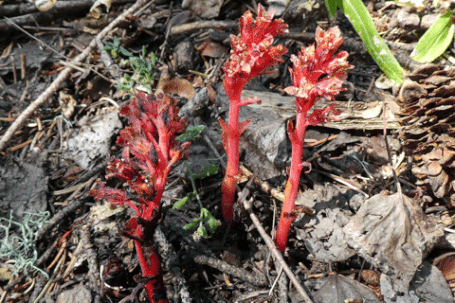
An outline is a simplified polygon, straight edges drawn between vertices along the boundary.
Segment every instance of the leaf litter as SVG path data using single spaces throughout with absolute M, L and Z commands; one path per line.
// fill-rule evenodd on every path
M 352 96 L 366 96 L 366 101 L 345 102 L 343 121 L 331 123 L 328 128 L 309 129 L 308 139 L 317 141 L 306 158 L 314 157 L 312 172 L 301 179 L 302 193 L 299 197 L 298 206 L 312 208 L 314 215 L 300 215 L 295 223 L 296 235 L 288 252 L 289 262 L 302 281 L 320 284 L 311 289 L 315 302 L 350 302 L 354 300 L 396 302 L 451 302 L 450 289 L 439 270 L 446 274 L 449 266 L 439 265 L 439 269 L 429 263 L 439 251 L 436 242 L 442 235 L 442 228 L 436 224 L 438 214 L 425 215 L 428 206 L 447 207 L 440 199 L 453 201 L 453 138 L 446 137 L 451 129 L 453 101 L 449 95 L 453 88 L 453 73 L 433 66 L 420 69 L 409 76 L 419 87 L 417 97 L 401 98 L 406 127 L 401 138 L 414 158 L 413 171 L 417 177 L 419 189 L 425 198 L 423 204 L 417 191 L 416 199 L 376 193 L 381 189 L 391 189 L 390 176 L 378 173 L 388 162 L 382 140 L 374 131 L 382 128 L 381 103 L 370 96 L 385 96 L 382 90 L 366 93 L 369 83 L 380 73 L 359 71 L 349 79 L 353 88 Z M 83 183 L 85 173 L 92 173 L 98 162 L 118 152 L 111 139 L 122 125 L 116 112 L 112 112 L 111 123 L 96 123 L 109 115 L 102 112 L 92 119 L 89 104 L 105 93 L 119 97 L 116 102 L 124 102 L 105 79 L 101 82 L 89 80 L 100 77 L 88 68 L 71 73 L 72 79 L 77 79 L 74 92 L 69 81 L 68 86 L 77 103 L 66 116 L 71 124 L 63 123 L 62 132 L 49 126 L 58 105 L 51 102 L 36 114 L 53 140 L 45 136 L 32 148 L 35 153 L 43 148 L 42 159 L 49 152 L 49 167 L 41 168 L 41 164 L 28 167 L 26 162 L 20 170 L 3 163 L 1 181 L 9 187 L 3 193 L 3 212 L 16 207 L 5 198 L 16 189 L 37 188 L 38 196 L 28 196 L 26 206 L 33 202 L 41 209 L 50 204 L 58 211 L 67 204 L 86 197 L 81 193 L 51 197 L 44 193 Z M 208 99 L 206 92 L 219 81 L 216 64 L 224 59 L 228 29 L 202 30 L 170 37 L 167 51 L 175 49 L 183 36 L 191 41 L 183 59 L 194 58 L 189 66 L 178 61 L 175 71 L 165 51 L 157 63 L 171 72 L 167 75 L 163 72 L 150 83 L 152 87 L 178 96 L 182 110 L 193 125 L 206 125 L 207 129 L 194 140 L 194 157 L 188 160 L 194 172 L 200 172 L 209 164 L 222 165 L 216 152 L 223 152 L 216 118 L 221 114 L 224 118 L 222 91 Z M 222 228 L 211 239 L 194 241 L 181 227 L 198 216 L 199 209 L 191 198 L 180 213 L 169 212 L 166 220 L 168 237 L 178 253 L 177 265 L 187 280 L 171 281 L 168 286 L 177 298 L 180 283 L 189 282 L 193 300 L 227 302 L 249 295 L 257 301 L 261 298 L 249 284 L 208 267 L 194 266 L 194 262 L 187 257 L 188 251 L 198 249 L 215 258 L 227 251 L 219 246 L 223 237 L 227 238 L 227 247 L 237 247 L 238 266 L 253 271 L 258 270 L 253 264 L 261 264 L 274 279 L 277 274 L 258 250 L 262 240 L 256 237 L 239 209 L 240 224 L 225 237 Z M 272 95 L 265 80 L 262 86 L 269 98 L 279 101 L 268 109 L 265 105 L 245 108 L 246 116 L 255 118 L 242 138 L 245 150 L 242 161 L 263 180 L 280 189 L 289 154 L 284 122 L 293 115 L 277 115 L 289 105 L 277 86 Z M 92 206 L 92 216 L 85 216 L 88 208 L 63 216 L 67 219 L 39 242 L 40 247 L 49 246 L 68 229 L 90 229 L 91 240 L 98 251 L 100 263 L 115 269 L 115 262 L 109 264 L 117 254 L 127 269 L 128 281 L 138 269 L 128 239 L 119 240 L 112 231 L 124 218 L 123 211 L 100 204 Z M 111 33 L 121 37 L 122 46 L 136 54 L 139 48 L 134 42 L 136 38 L 159 55 L 156 37 L 184 25 L 194 26 L 194 17 L 180 18 L 181 22 L 167 22 L 182 13 L 179 3 L 172 8 L 162 3 L 155 7 L 145 7 L 142 18 L 127 20 L 133 26 Z M 18 66 L 21 48 L 27 57 L 26 66 L 30 75 L 38 68 L 40 77 L 28 78 L 32 83 L 29 93 L 33 97 L 49 85 L 52 73 L 60 68 L 57 60 L 47 49 L 38 52 L 38 44 L 21 41 L 13 46 L 13 58 Z M 23 79 L 12 84 L 12 69 L 7 52 L 3 58 L 0 75 L 7 80 L 5 90 L 0 93 L 0 114 L 9 120 L 30 100 L 21 98 L 22 91 L 28 91 Z M 204 10 L 206 1 L 184 1 L 198 18 L 206 13 L 221 18 L 238 18 L 244 8 L 231 3 L 222 5 L 220 1 L 213 2 L 210 10 Z M 216 218 L 220 217 L 218 203 L 220 174 L 196 182 L 204 205 Z M 352 260 L 366 260 L 365 267 L 382 272 L 379 290 L 353 280 L 364 274 L 347 274 L 339 268 L 352 265 Z M 259 192 L 254 211 L 261 214 L 262 224 L 271 232 L 274 206 L 269 197 Z M 61 248 L 64 253 L 71 252 L 79 260 L 67 281 L 73 283 L 86 276 L 84 261 L 93 257 L 87 253 L 82 257 L 76 254 L 73 246 Z M 170 186 L 169 199 L 183 197 L 184 170 L 179 166 L 172 182 L 183 181 Z M 341 176 L 370 194 L 370 200 L 332 179 L 327 183 L 326 172 Z M 119 301 L 117 294 L 134 294 L 135 290 L 106 287 L 106 297 Z M 16 134 L 18 141 L 32 139 L 38 123 L 29 123 L 27 131 Z M 405 160 L 397 170 L 402 178 L 413 181 Z M 33 163 L 33 154 L 24 148 L 13 156 Z M 61 137 L 66 147 L 63 161 L 54 151 Z M 65 300 L 64 290 L 52 293 L 45 300 Z M 291 1 L 284 15 L 291 13 L 301 16 L 295 9 L 298 1 Z M 77 32 L 63 27 L 60 43 Z M 387 128 L 397 128 L 394 114 L 388 114 Z M 325 268 L 317 270 L 317 262 L 333 265 L 335 273 Z M 54 36 L 42 35 L 42 39 L 53 46 L 57 44 Z M 64 172 L 75 166 L 81 170 L 70 178 Z M 302 262 L 311 267 L 310 271 L 302 271 L 293 261 Z M 188 66 L 204 76 L 196 80 L 188 71 Z M 267 81 L 286 82 L 281 68 L 276 79 Z M 192 45 L 206 45 L 201 54 L 194 52 Z M 78 33 L 74 43 L 80 43 L 82 36 L 91 40 L 91 35 Z M 99 65 L 92 67 L 105 77 L 110 75 Z M 302 302 L 290 289 L 289 296 L 295 302 Z M 355 102 L 366 105 L 363 109 L 351 109 Z M 357 57 L 357 66 L 372 64 Z M 214 143 L 214 149 L 206 145 L 204 135 Z M 421 129 L 413 127 L 417 120 L 425 124 Z M 93 55 L 87 62 L 98 64 L 97 57 Z M 314 272 L 324 274 L 321 279 L 310 275 Z M 6 122 L 0 121 L 1 132 L 7 127 Z M 444 226 L 451 227 L 451 219 L 449 215 Z M 399 146 L 391 150 L 397 154 L 403 150 Z M 327 133 L 339 135 L 334 139 L 328 139 Z M 405 194 L 411 196 L 415 193 L 408 188 Z M 311 137 L 311 131 L 318 132 L 319 136 Z M 426 99 L 423 104 L 418 101 L 423 95 Z M 310 20 L 315 14 L 305 12 Z M 370 174 L 363 170 L 367 163 Z M 62 264 L 71 266 L 67 258 Z M 12 157 L 13 151 L 8 151 L 7 157 Z M 76 292 L 80 287 L 68 287 Z M 11 294 L 9 283 L 5 289 Z M 215 33 L 222 37 L 215 40 Z

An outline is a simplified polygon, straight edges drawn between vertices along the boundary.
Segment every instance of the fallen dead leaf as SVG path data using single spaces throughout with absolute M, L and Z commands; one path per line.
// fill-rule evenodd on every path
M 395 291 L 407 293 L 409 284 L 425 256 L 432 248 L 443 234 L 442 230 L 424 214 L 419 206 L 410 198 L 397 193 L 392 195 L 379 194 L 367 200 L 347 225 L 343 229 L 346 241 L 360 255 L 390 277 Z
M 215 18 L 219 15 L 221 7 L 224 1 L 220 0 L 184 0 L 182 3 L 182 8 L 184 9 L 188 8 L 196 15 L 202 18 L 209 19 Z
M 370 302 L 372 303 L 377 302 L 381 302 L 371 289 L 360 283 L 354 280 L 338 274 L 333 275 L 329 276 L 325 284 L 315 293 L 314 298 L 315 302 L 320 303 L 325 303 L 329 302 L 334 303 L 338 303 L 353 302 L 350 300 L 359 300 L 359 302 Z
M 455 254 L 453 253 L 444 258 L 436 264 L 435 264 L 442 273 L 447 281 L 454 280 L 455 278 Z
M 64 154 L 66 158 L 75 161 L 80 168 L 84 169 L 89 169 L 101 158 L 107 158 L 110 154 L 111 137 L 123 126 L 118 116 L 118 109 L 116 109 L 96 116 L 88 123 L 79 129 L 75 129 L 68 140 L 64 144 L 65 153 Z
M 197 49 L 201 54 L 201 56 L 213 58 L 220 58 L 227 54 L 228 54 L 228 49 L 221 45 L 215 42 L 209 41 L 205 41 L 198 46 Z
M 196 92 L 190 81 L 185 79 L 177 78 L 171 78 L 167 69 L 163 69 L 155 94 L 161 94 L 159 93 L 170 94 L 174 94 L 187 99 L 187 100 L 191 100 L 196 94 Z

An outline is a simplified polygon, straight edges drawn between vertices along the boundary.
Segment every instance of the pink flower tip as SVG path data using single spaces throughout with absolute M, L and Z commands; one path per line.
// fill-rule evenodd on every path
M 276 11 L 265 11 L 263 6 L 258 4 L 258 16 L 254 19 L 252 14 L 249 10 L 240 18 L 239 23 L 240 34 L 236 36 L 231 35 L 231 40 L 232 48 L 230 58 L 223 67 L 226 77 L 224 83 L 226 91 L 231 100 L 237 98 L 233 98 L 228 94 L 234 94 L 242 90 L 243 86 L 251 79 L 260 74 L 265 68 L 283 61 L 282 57 L 288 50 L 282 45 L 273 46 L 274 37 L 288 32 L 287 25 L 282 19 L 272 20 Z
M 289 94 L 297 97 L 297 111 L 306 112 L 314 105 L 316 101 L 323 97 L 327 99 L 332 100 L 339 92 L 343 90 L 342 85 L 343 81 L 347 78 L 346 70 L 354 68 L 347 62 L 348 52 L 342 51 L 335 55 L 336 52 L 343 41 L 340 31 L 337 27 L 325 31 L 318 27 L 316 31 L 316 44 L 306 48 L 302 48 L 297 57 L 292 54 L 291 59 L 294 66 L 290 70 L 293 82 L 293 86 L 288 87 L 284 90 Z

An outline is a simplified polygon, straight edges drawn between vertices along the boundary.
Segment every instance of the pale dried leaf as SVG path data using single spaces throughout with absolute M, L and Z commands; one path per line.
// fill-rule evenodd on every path
M 74 131 L 71 138 L 68 139 L 65 143 L 65 157 L 74 161 L 83 169 L 89 169 L 94 165 L 97 160 L 108 157 L 110 153 L 111 137 L 123 126 L 118 116 L 118 110 L 114 110 L 97 116 L 89 123 Z
M 354 280 L 338 274 L 333 275 L 329 276 L 325 284 L 318 290 L 314 296 L 315 303 L 325 303 L 329 302 L 334 303 L 340 303 L 351 302 L 347 300 L 360 300 L 360 302 L 368 302 L 370 303 L 381 302 L 371 289 L 360 283 Z
M 353 256 L 356 251 L 349 249 L 345 241 L 341 230 L 343 226 L 347 224 L 352 214 L 348 200 L 352 193 L 344 189 L 340 189 L 332 184 L 319 185 L 315 184 L 314 189 L 309 189 L 297 196 L 296 205 L 307 207 L 314 210 L 315 214 L 311 216 L 300 216 L 294 223 L 297 232 L 296 239 L 304 241 L 306 247 L 311 254 L 310 259 L 322 262 L 341 262 Z
M 411 199 L 397 193 L 389 196 L 380 194 L 368 199 L 351 220 L 343 229 L 347 243 L 369 262 L 378 267 L 391 278 L 396 291 L 407 292 L 410 282 L 425 256 L 430 251 L 437 241 L 443 234 L 442 230 L 433 222 L 423 214 L 421 208 Z
M 435 303 L 449 303 L 453 302 L 451 290 L 447 282 L 442 274 L 438 269 L 438 268 L 425 261 L 419 268 L 412 280 L 409 288 L 409 292 L 403 293 L 399 293 L 393 289 L 392 282 L 389 276 L 383 274 L 380 279 L 381 293 L 386 303 L 416 303 L 420 302 Z
M 182 8 L 184 9 L 188 8 L 196 15 L 202 18 L 210 19 L 218 17 L 223 1 L 221 0 L 184 0 L 182 3 Z

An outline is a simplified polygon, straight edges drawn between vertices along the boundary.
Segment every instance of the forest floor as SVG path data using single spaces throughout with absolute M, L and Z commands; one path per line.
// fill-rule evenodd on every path
M 263 103 L 243 107 L 239 120 L 254 119 L 241 138 L 241 172 L 239 188 L 249 196 L 235 205 L 236 223 L 231 229 L 224 226 L 221 211 L 221 184 L 226 160 L 218 118 L 228 119 L 229 102 L 223 87 L 223 65 L 230 56 L 230 34 L 238 34 L 238 20 L 247 9 L 256 14 L 257 1 L 168 1 L 150 0 L 73 1 L 59 0 L 48 11 L 40 11 L 29 1 L 0 1 L 0 302 L 147 302 L 132 239 L 122 236 L 123 227 L 133 213 L 129 208 L 95 200 L 88 192 L 105 179 L 105 169 L 110 157 L 121 157 L 121 148 L 114 143 L 120 131 L 129 121 L 118 113 L 137 91 L 174 96 L 189 126 L 205 126 L 204 132 L 191 139 L 190 156 L 171 171 L 163 201 L 166 215 L 153 237 L 161 258 L 169 302 L 453 302 L 452 285 L 455 275 L 455 241 L 452 215 L 455 204 L 455 73 L 450 59 L 454 54 L 453 44 L 434 65 L 423 65 L 409 58 L 418 40 L 439 15 L 429 0 L 421 11 L 398 2 L 364 1 L 379 31 L 408 75 L 403 85 L 390 83 L 373 60 L 347 18 L 340 12 L 331 20 L 323 1 L 262 1 L 266 9 L 275 9 L 289 26 L 289 33 L 275 38 L 289 49 L 283 63 L 249 82 L 242 97 L 258 96 Z M 349 52 L 348 62 L 356 67 L 348 72 L 343 91 L 334 102 L 341 113 L 338 120 L 306 130 L 304 160 L 311 163 L 311 171 L 302 175 L 297 203 L 299 213 L 292 226 L 284 259 L 279 260 L 268 242 L 279 220 L 292 149 L 286 132 L 287 121 L 295 117 L 294 97 L 285 95 L 284 88 L 291 85 L 290 55 L 313 43 L 317 25 L 324 29 L 338 25 L 344 41 L 340 49 Z M 200 218 L 204 215 L 216 218 L 216 229 Z M 182 207 L 171 207 L 184 197 L 190 197 Z M 315 108 L 323 108 L 333 102 L 321 100 Z M 34 2 L 52 6 L 51 0 Z M 244 208 L 246 201 L 252 202 L 251 209 Z

